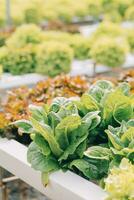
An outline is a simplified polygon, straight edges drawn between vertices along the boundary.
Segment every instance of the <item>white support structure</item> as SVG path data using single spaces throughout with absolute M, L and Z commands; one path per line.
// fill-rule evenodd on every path
M 61 171 L 54 173 L 50 175 L 50 180 L 49 184 L 46 188 L 42 185 L 41 181 L 40 172 L 38 172 L 31 168 L 29 164 L 28 165 L 26 156 L 28 148 L 14 140 L 0 139 L 0 166 L 4 168 L 16 176 L 48 197 L 53 200 L 104 200 L 106 196 L 105 192 L 98 186 L 93 183 L 92 183 L 69 171 L 65 173 Z
M 38 82 L 42 80 L 46 79 L 46 77 L 38 74 L 33 73 L 29 74 L 21 75 L 16 75 L 14 76 L 8 73 L 4 73 L 1 77 L 0 82 L 0 90 L 7 90 L 18 87 L 28 85 L 26 86 L 31 86 L 36 84 Z

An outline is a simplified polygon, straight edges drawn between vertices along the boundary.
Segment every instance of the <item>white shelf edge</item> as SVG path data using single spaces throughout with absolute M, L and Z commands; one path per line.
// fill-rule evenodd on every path
M 65 173 L 61 171 L 56 172 L 50 175 L 50 179 L 49 184 L 46 188 L 42 185 L 40 176 L 40 172 L 38 172 L 31 168 L 26 159 L 27 147 L 21 144 L 14 140 L 0 139 L 0 166 L 4 168 L 21 179 L 22 180 L 42 193 L 51 199 L 56 200 L 89 200 L 104 200 L 106 196 L 106 194 L 100 187 L 69 171 Z

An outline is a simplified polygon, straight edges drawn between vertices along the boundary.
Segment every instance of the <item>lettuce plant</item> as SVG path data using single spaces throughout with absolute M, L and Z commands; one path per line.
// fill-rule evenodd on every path
M 36 24 L 34 23 L 38 24 L 43 20 L 44 8 L 43 2 L 44 3 L 42 0 L 30 0 L 32 1 L 27 1 L 25 2 L 24 11 L 24 21 L 27 23 L 32 23 Z
M 107 200 L 130 200 L 134 199 L 134 165 L 131 164 L 128 160 L 124 158 L 121 162 L 119 167 L 115 167 L 110 170 L 110 172 L 109 176 L 105 179 L 105 183 L 106 183 L 105 189 L 108 193 L 109 197 L 108 196 Z
M 88 0 L 84 0 L 87 2 L 88 14 L 89 15 L 93 17 L 95 19 L 99 19 L 100 16 L 102 12 L 102 0 L 98 1 Z
M 95 42 L 94 46 L 92 46 L 90 53 L 93 60 L 98 64 L 102 64 L 109 67 L 118 67 L 122 66 L 122 65 L 125 61 L 126 55 L 128 52 L 128 45 L 125 41 L 121 39 L 117 40 L 117 39 L 110 37 L 112 38 L 105 37 L 101 37 Z
M 100 144 L 99 146 L 92 146 L 87 149 L 84 154 L 85 155 L 85 159 L 88 159 L 89 163 L 91 162 L 92 164 L 92 161 L 97 162 L 100 160 L 104 162 L 108 161 L 108 166 L 110 170 L 113 166 L 119 166 L 120 162 L 123 159 L 121 158 L 126 158 L 130 160 L 133 164 L 134 162 L 134 120 L 129 120 L 127 123 L 123 121 L 120 127 L 116 127 L 116 128 L 110 126 L 105 132 L 107 133 L 108 139 L 108 143 L 104 145 Z
M 124 17 L 126 10 L 133 5 L 133 0 L 128 1 L 124 0 L 116 0 L 118 1 L 114 0 L 114 4 L 115 4 L 117 8 L 117 12 L 119 12 L 121 16 L 123 16 Z
M 30 135 L 33 141 L 29 147 L 27 156 L 29 162 L 33 168 L 42 172 L 42 178 L 45 185 L 48 183 L 48 174 L 59 169 L 65 170 L 69 169 L 87 179 L 100 183 L 106 184 L 106 189 L 110 195 L 110 198 L 118 193 L 118 187 L 112 185 L 112 180 L 109 184 L 108 180 L 112 179 L 113 175 L 109 175 L 116 166 L 120 168 L 122 159 L 129 159 L 133 168 L 134 158 L 134 97 L 130 92 L 130 86 L 126 83 L 119 84 L 116 88 L 110 81 L 101 80 L 95 83 L 87 93 L 83 94 L 79 100 L 72 100 L 61 97 L 54 99 L 52 103 L 48 106 L 39 107 L 31 105 L 29 108 L 31 115 L 29 120 L 20 120 L 13 123 L 19 127 L 19 132 L 31 134 Z M 128 191 L 127 186 L 123 184 L 122 175 L 117 174 L 121 180 L 119 184 L 123 185 L 123 191 Z M 130 192 L 126 194 L 131 196 L 134 194 Z M 126 197 L 130 200 L 129 196 L 121 196 L 122 198 Z M 130 180 L 130 186 L 133 187 L 131 183 L 131 177 Z M 104 183 L 104 179 L 107 177 Z M 120 172 L 120 170 L 116 169 Z
M 8 38 L 6 42 L 6 45 L 11 48 L 22 48 L 29 44 L 36 45 L 42 42 L 42 32 L 40 28 L 34 24 L 24 24 L 26 25 L 22 25 L 16 29 L 16 31 L 11 35 L 12 36 Z
M 30 121 L 24 120 L 20 120 L 14 123 L 19 127 L 20 132 L 30 133 L 33 141 L 30 145 L 28 151 L 28 160 L 31 164 L 33 168 L 40 171 L 46 175 L 51 172 L 60 169 L 66 170 L 71 161 L 78 158 L 82 158 L 83 153 L 86 149 L 88 136 L 90 131 L 98 125 L 100 121 L 99 111 L 92 112 L 88 112 L 85 116 L 81 117 L 78 112 L 77 106 L 70 100 L 63 97 L 60 97 L 53 100 L 52 104 L 48 107 L 42 107 L 30 106 L 30 110 L 31 114 Z
M 29 115 L 28 109 L 28 105 L 32 103 L 32 104 L 39 105 L 44 105 L 44 103 L 50 104 L 55 97 L 59 97 L 63 96 L 67 98 L 74 97 L 79 98 L 84 92 L 88 90 L 89 86 L 89 84 L 85 77 L 76 76 L 72 77 L 68 75 L 62 75 L 58 76 L 54 77 L 56 78 L 51 78 L 38 82 L 33 88 L 29 88 L 25 86 L 17 88 L 15 88 L 9 91 L 7 97 L 6 101 L 2 101 L 2 110 L 0 114 L 0 132 L 3 132 L 4 137 L 13 138 L 22 143 L 26 144 L 28 143 L 30 139 L 29 135 L 23 134 L 24 135 L 19 135 L 15 126 L 10 126 L 10 123 L 21 119 L 28 119 Z M 6 130 L 8 127 L 8 135 Z
M 90 45 L 91 47 L 90 43 L 91 43 L 89 39 L 90 38 L 83 37 L 82 35 L 78 34 L 71 34 L 63 32 L 53 31 L 45 31 L 43 35 L 43 39 L 46 41 L 55 41 L 55 40 L 57 41 L 66 43 L 73 49 L 74 53 L 74 57 L 81 60 L 84 59 L 88 59 L 89 57 Z
M 89 54 L 91 47 L 91 43 L 89 38 L 84 37 L 79 34 L 75 34 L 71 36 L 69 41 L 68 41 L 70 46 L 73 48 L 74 52 L 74 57 L 80 60 L 87 59 L 89 58 Z
M 81 115 L 84 115 L 86 112 L 100 110 L 101 121 L 99 125 L 95 129 L 91 130 L 88 137 L 90 139 L 88 140 L 89 148 L 84 152 L 84 156 L 82 159 L 78 159 L 72 162 L 69 167 L 73 170 L 77 171 L 85 177 L 89 179 L 91 178 L 90 175 L 91 171 L 93 173 L 92 167 L 96 167 L 96 173 L 94 179 L 98 181 L 99 180 L 108 175 L 109 169 L 115 165 L 119 165 L 122 158 L 125 157 L 129 159 L 134 163 L 134 139 L 133 135 L 134 131 L 133 125 L 134 127 L 133 115 L 134 117 L 133 107 L 134 109 L 133 100 L 133 96 L 129 94 L 129 84 L 124 83 L 115 88 L 113 86 L 111 82 L 107 81 L 99 81 L 93 85 L 89 91 L 89 94 L 84 94 L 82 97 L 80 102 L 77 102 L 78 108 Z
M 104 18 L 109 20 L 111 20 L 115 22 L 119 22 L 124 19 L 125 15 L 125 14 L 127 10 L 128 9 L 133 6 L 133 0 L 128 1 L 126 0 L 113 0 L 111 1 L 107 0 L 103 0 L 104 7 L 103 5 L 104 11 L 103 10 L 104 14 Z M 107 18 L 105 16 L 106 13 Z
M 118 24 L 111 22 L 105 21 L 101 23 L 100 24 L 96 30 L 93 34 L 93 37 L 98 38 L 103 36 L 107 36 L 106 35 L 110 37 L 119 37 L 123 35 L 123 28 L 121 28 Z
M 12 48 L 2 47 L 0 50 L 0 63 L 3 67 L 4 71 L 9 72 L 14 75 L 29 73 L 36 71 L 35 70 L 36 64 L 35 55 L 35 51 L 33 47 L 34 46 L 28 45 L 27 46 L 19 49 L 20 48 Z
M 71 48 L 66 44 L 63 44 L 59 42 L 45 42 L 39 46 L 37 50 L 36 58 L 37 62 L 37 66 L 36 70 L 39 74 L 40 73 L 47 75 L 52 76 L 52 77 L 57 75 L 61 73 L 62 72 L 67 73 L 70 71 L 72 59 L 73 59 L 73 52 Z

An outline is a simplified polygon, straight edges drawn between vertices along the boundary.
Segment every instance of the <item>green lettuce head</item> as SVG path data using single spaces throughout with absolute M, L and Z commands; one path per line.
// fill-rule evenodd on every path
M 37 66 L 36 70 L 38 74 L 39 73 L 47 75 L 52 76 L 52 77 L 62 73 L 67 73 L 69 72 L 71 68 L 71 64 L 73 57 L 73 51 L 67 44 L 63 44 L 60 42 L 55 42 L 49 41 L 51 42 L 45 42 L 38 47 L 36 53 L 37 51 L 36 58 L 37 62 Z
M 114 167 L 114 168 L 110 170 L 110 174 L 109 175 L 105 180 L 105 185 L 106 183 L 105 190 L 108 192 L 109 196 L 107 199 L 110 200 L 130 200 L 134 199 L 134 165 L 131 164 L 128 160 L 124 158 L 124 160 L 123 158 L 119 167 Z
M 42 34 L 43 34 L 40 28 L 34 24 L 24 24 L 17 28 L 15 32 L 13 33 L 9 39 L 7 39 L 6 44 L 9 48 L 22 48 L 26 46 L 27 45 L 36 45 L 40 43 L 41 43 L 42 39 Z
M 87 140 L 89 132 L 92 128 L 97 126 L 100 122 L 99 111 L 93 112 L 89 112 L 83 117 L 79 116 L 78 110 L 75 104 L 70 100 L 63 97 L 55 99 L 49 107 L 39 107 L 31 105 L 30 108 L 31 116 L 29 121 L 21 120 L 14 123 L 19 127 L 19 131 L 31 134 L 32 142 L 29 147 L 27 157 L 28 155 L 28 160 L 34 169 L 41 171 L 43 174 L 47 174 L 53 171 L 60 169 L 67 169 L 71 161 L 78 158 L 82 158 L 83 153 L 86 149 L 87 145 Z M 44 180 L 47 182 L 47 179 Z
M 127 43 L 124 39 L 120 38 L 118 39 L 116 38 L 103 36 L 96 40 L 96 41 L 92 47 L 90 53 L 92 58 L 97 64 L 101 64 L 110 67 L 121 67 L 125 61 L 126 55 L 128 52 L 129 48 Z

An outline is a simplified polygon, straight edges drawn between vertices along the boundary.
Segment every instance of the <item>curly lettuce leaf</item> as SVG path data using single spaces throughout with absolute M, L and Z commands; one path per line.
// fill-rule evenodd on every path
M 105 190 L 107 191 L 108 195 L 108 200 L 128 200 L 133 200 L 134 198 L 134 165 L 131 164 L 128 159 L 124 158 L 124 160 L 123 158 L 119 167 L 114 167 L 110 170 L 110 174 L 108 176 L 105 180 Z

